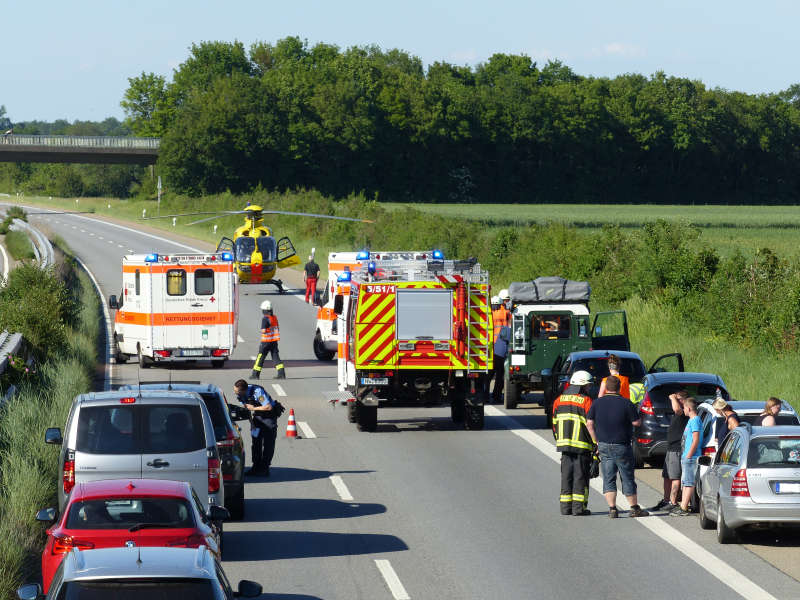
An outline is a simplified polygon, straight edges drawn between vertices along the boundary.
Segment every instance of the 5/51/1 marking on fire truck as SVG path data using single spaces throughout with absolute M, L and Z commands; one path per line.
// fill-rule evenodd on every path
M 396 292 L 396 286 L 392 285 L 367 285 L 366 288 L 367 293 L 380 294 L 392 294 Z

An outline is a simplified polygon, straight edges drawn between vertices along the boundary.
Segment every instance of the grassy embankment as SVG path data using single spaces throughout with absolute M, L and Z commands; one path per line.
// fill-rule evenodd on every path
M 659 254 L 685 242 L 690 248 L 711 248 L 724 258 L 740 248 L 746 256 L 755 256 L 761 247 L 770 247 L 782 258 L 794 258 L 800 235 L 793 227 L 800 224 L 800 207 L 643 206 L 590 206 L 562 205 L 499 207 L 531 220 L 512 228 L 478 222 L 482 212 L 497 214 L 499 208 L 476 205 L 459 206 L 419 205 L 387 209 L 382 205 L 353 198 L 334 204 L 309 191 L 292 194 L 253 195 L 171 199 L 162 205 L 162 214 L 225 209 L 240 210 L 248 200 L 276 210 L 290 210 L 365 217 L 376 220 L 373 226 L 272 215 L 266 220 L 277 236 L 290 235 L 303 261 L 313 245 L 323 266 L 327 251 L 355 249 L 368 245 L 375 249 L 442 247 L 461 256 L 477 255 L 490 271 L 495 289 L 506 286 L 513 279 L 528 279 L 545 273 L 589 277 L 596 292 L 593 309 L 621 307 L 628 311 L 633 347 L 649 363 L 665 352 L 682 351 L 688 370 L 719 372 L 736 398 L 762 399 L 775 394 L 797 404 L 800 372 L 793 368 L 800 356 L 796 348 L 780 350 L 755 338 L 724 336 L 714 324 L 715 315 L 702 315 L 707 295 L 688 307 L 674 299 L 674 290 L 664 290 L 665 283 L 637 285 L 636 278 L 650 275 L 650 265 L 636 263 L 657 260 Z M 65 209 L 93 209 L 97 214 L 135 221 L 145 209 L 150 216 L 157 210 L 154 202 L 97 199 L 53 200 L 44 204 Z M 213 243 L 242 221 L 237 215 L 193 226 L 171 224 L 171 218 L 146 224 Z M 634 227 L 661 217 L 676 223 L 677 241 L 669 240 L 645 259 L 638 252 L 642 247 L 643 232 Z M 529 224 L 536 221 L 565 221 L 582 226 L 575 228 Z M 613 280 L 617 278 L 630 289 L 615 297 Z M 585 247 L 580 255 L 573 252 L 576 237 Z M 603 264 L 605 254 L 610 252 L 617 265 Z M 429 212 L 457 213 L 457 216 L 429 216 Z M 608 231 L 599 229 L 604 223 L 621 227 Z M 783 237 L 783 243 L 775 245 L 775 233 Z M 25 203 L 40 202 L 44 199 L 25 198 Z M 625 245 L 637 249 L 626 254 Z M 700 227 L 688 227 L 687 222 L 698 223 Z M 218 234 L 213 233 L 213 223 L 218 224 Z M 663 271 L 670 265 L 655 265 Z
M 57 269 L 43 275 L 30 265 L 20 267 L 10 274 L 8 286 L 0 292 L 0 321 L 15 323 L 14 330 L 28 330 L 35 352 L 42 360 L 35 365 L 35 373 L 18 374 L 19 393 L 0 409 L 0 599 L 14 598 L 17 586 L 38 576 L 38 561 L 44 541 L 44 526 L 33 519 L 37 509 L 56 505 L 56 486 L 59 479 L 57 459 L 58 449 L 44 444 L 45 427 L 63 426 L 73 397 L 90 389 L 96 363 L 101 324 L 99 300 L 89 278 L 68 259 L 63 259 Z M 40 317 L 56 322 L 58 329 L 45 329 L 54 323 L 35 322 Z M 48 348 L 42 332 L 52 339 L 53 347 Z M 18 309 L 14 315 L 7 314 L 15 305 Z

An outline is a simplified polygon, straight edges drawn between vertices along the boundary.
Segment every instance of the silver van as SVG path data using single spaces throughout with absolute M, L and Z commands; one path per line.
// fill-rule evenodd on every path
M 166 479 L 189 482 L 208 506 L 224 506 L 224 487 L 213 425 L 203 400 L 196 393 L 181 391 L 136 391 L 126 390 L 83 394 L 73 400 L 63 436 L 60 428 L 48 428 L 45 434 L 45 443 L 61 445 L 58 493 L 59 509 L 63 510 L 68 495 L 76 483 L 95 480 L 133 478 Z

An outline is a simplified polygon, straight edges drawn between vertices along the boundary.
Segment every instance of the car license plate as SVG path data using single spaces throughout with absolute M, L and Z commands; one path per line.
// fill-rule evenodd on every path
M 800 493 L 800 483 L 790 482 L 775 482 L 775 492 L 779 494 L 790 493 Z
M 511 366 L 525 366 L 526 362 L 526 355 L 522 354 L 512 354 L 511 359 Z
M 388 385 L 389 381 L 388 377 L 383 377 L 381 378 L 361 378 L 361 385 Z
M 200 349 L 185 349 L 183 350 L 182 351 L 182 356 L 203 356 L 204 354 L 204 350 Z

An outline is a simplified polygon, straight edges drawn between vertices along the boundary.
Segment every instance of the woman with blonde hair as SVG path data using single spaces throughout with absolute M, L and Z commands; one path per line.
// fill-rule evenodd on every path
M 729 431 L 739 426 L 740 422 L 738 415 L 723 397 L 719 397 L 713 402 L 712 407 L 718 415 L 715 430 L 717 441 L 717 448 L 720 445 Z
M 619 395 L 624 397 L 630 400 L 630 392 L 629 377 L 620 374 L 619 370 L 621 362 L 618 356 L 614 354 L 608 354 L 608 365 L 610 376 L 614 376 L 618 378 L 620 382 L 620 386 Z M 606 386 L 607 377 L 602 379 L 598 394 L 598 398 L 607 394 Z
M 776 418 L 782 407 L 782 401 L 775 397 L 771 397 L 766 401 L 764 409 L 760 415 L 754 420 L 753 425 L 756 426 L 762 426 L 767 427 L 776 425 Z

